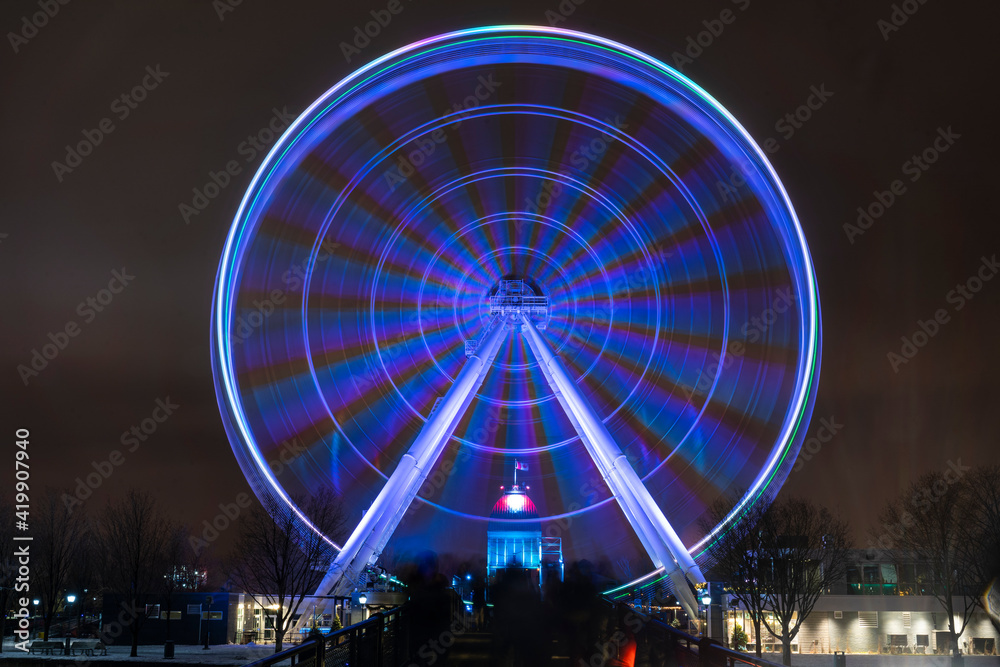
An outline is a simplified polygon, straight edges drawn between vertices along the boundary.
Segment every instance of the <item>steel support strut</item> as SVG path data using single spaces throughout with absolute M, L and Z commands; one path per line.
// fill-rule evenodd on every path
M 698 614 L 698 603 L 684 576 L 694 584 L 705 584 L 705 579 L 696 563 L 605 426 L 570 376 L 559 358 L 553 353 L 527 315 L 520 316 L 529 347 L 541 366 L 543 373 L 581 438 L 586 449 L 656 567 L 662 567 L 673 582 L 675 595 L 690 616 L 696 618 Z
M 460 419 L 468 407 L 493 363 L 505 333 L 506 317 L 493 320 L 476 351 L 467 361 L 438 407 L 432 414 L 352 534 L 343 546 L 317 590 L 316 595 L 345 595 L 351 591 L 364 568 L 376 560 L 403 517 L 429 473 L 439 458 Z

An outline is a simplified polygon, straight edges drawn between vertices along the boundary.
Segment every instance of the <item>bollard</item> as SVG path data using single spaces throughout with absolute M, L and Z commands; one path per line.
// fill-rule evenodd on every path
M 846 656 L 845 652 L 841 651 L 834 651 L 834 667 L 846 667 Z
M 165 640 L 164 647 L 164 659 L 173 659 L 175 654 L 174 640 L 167 639 L 169 640 Z

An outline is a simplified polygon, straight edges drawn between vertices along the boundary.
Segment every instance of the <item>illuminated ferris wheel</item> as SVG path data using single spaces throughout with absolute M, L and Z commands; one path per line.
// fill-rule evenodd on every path
M 468 536 L 483 540 L 494 493 L 515 457 L 530 466 L 538 515 L 576 554 L 633 557 L 647 563 L 649 576 L 666 578 L 684 607 L 697 607 L 688 583 L 700 583 L 712 539 L 754 504 L 769 502 L 789 471 L 810 416 L 820 362 L 819 299 L 808 249 L 788 196 L 762 152 L 732 116 L 695 83 L 644 53 L 598 37 L 560 29 L 508 26 L 461 31 L 424 40 L 380 58 L 338 83 L 307 109 L 275 145 L 253 180 L 230 230 L 218 274 L 213 315 L 213 362 L 223 419 L 242 470 L 266 506 L 296 511 L 303 530 L 316 530 L 292 497 L 332 488 L 356 510 L 357 527 L 337 552 L 320 593 L 348 592 L 391 541 L 452 551 Z M 728 518 L 707 535 L 697 526 L 708 505 L 737 487 L 747 492 Z

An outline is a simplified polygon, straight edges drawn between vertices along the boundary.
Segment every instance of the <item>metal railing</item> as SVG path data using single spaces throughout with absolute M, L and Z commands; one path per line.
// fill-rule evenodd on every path
M 299 667 L 339 667 L 349 665 L 363 665 L 373 667 L 398 667 L 408 661 L 412 654 L 410 631 L 411 612 L 408 604 L 396 608 L 377 613 L 365 621 L 325 635 L 316 636 L 311 635 L 299 645 L 251 663 L 246 667 L 269 667 L 288 661 L 291 665 Z
M 710 639 L 692 636 L 657 619 L 651 617 L 623 603 L 619 603 L 614 607 L 609 620 L 609 630 L 620 629 L 629 642 L 634 642 L 635 654 L 634 665 L 639 666 L 665 665 L 669 667 L 743 667 L 749 665 L 755 667 L 782 667 L 776 663 L 745 653 L 729 649 Z

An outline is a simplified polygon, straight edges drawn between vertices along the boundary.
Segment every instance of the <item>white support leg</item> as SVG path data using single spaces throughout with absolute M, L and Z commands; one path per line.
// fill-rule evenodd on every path
M 495 358 L 506 331 L 506 319 L 496 318 L 473 356 L 469 357 L 455 381 L 397 466 L 385 485 L 339 553 L 317 590 L 316 595 L 345 595 L 351 591 L 364 568 L 376 560 L 401 520 L 433 466 L 437 462 L 456 426 L 481 385 Z
M 547 380 L 580 436 L 584 445 L 656 567 L 663 567 L 673 583 L 675 595 L 690 616 L 697 618 L 698 603 L 684 576 L 694 584 L 705 583 L 704 577 L 688 551 L 608 431 L 574 381 L 570 377 L 560 359 L 554 355 L 528 316 L 521 315 L 521 321 L 529 346 L 539 363 Z

